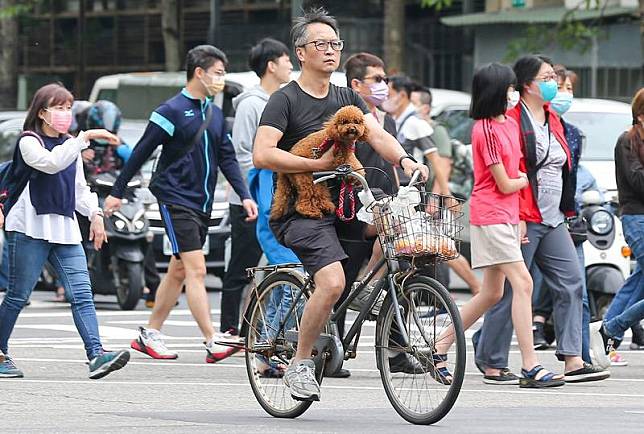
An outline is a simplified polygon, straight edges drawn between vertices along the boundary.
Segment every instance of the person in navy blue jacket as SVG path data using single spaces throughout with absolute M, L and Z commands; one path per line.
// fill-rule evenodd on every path
M 212 103 L 211 98 L 223 90 L 227 58 L 221 50 L 209 45 L 201 45 L 189 50 L 186 59 L 187 85 L 182 91 L 162 104 L 152 112 L 147 128 L 115 183 L 111 195 L 105 199 L 105 211 L 107 215 L 119 209 L 127 183 L 148 159 L 157 146 L 162 146 L 159 162 L 150 184 L 150 189 L 159 202 L 159 209 L 173 253 L 166 276 L 162 280 L 157 291 L 156 302 L 147 327 L 140 327 L 140 336 L 131 343 L 132 348 L 158 359 L 176 359 L 178 354 L 166 348 L 159 331 L 177 301 L 184 283 L 190 309 L 205 339 L 208 363 L 219 361 L 215 356 L 222 348 L 214 342 L 223 338 L 216 334 L 211 321 L 209 300 L 205 288 L 206 263 L 201 248 L 206 239 L 219 168 L 240 198 L 249 221 L 257 218 L 257 206 L 248 193 L 229 135 L 226 131 L 224 116 L 221 110 Z M 196 137 L 207 118 L 210 109 L 212 114 L 208 125 L 200 137 Z

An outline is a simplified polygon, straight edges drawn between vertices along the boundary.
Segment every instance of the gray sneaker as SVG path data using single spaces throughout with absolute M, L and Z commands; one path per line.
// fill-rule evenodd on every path
M 355 297 L 347 308 L 356 311 L 361 311 L 367 303 L 372 294 L 376 283 L 371 283 L 363 288 L 361 292 Z M 372 315 L 378 315 L 385 297 L 385 293 L 381 291 L 380 295 L 371 311 Z M 352 287 L 352 291 L 361 283 L 359 282 L 355 282 Z
M 4 360 L 0 364 L 0 378 L 20 378 L 24 377 L 23 372 L 15 365 L 13 361 L 9 356 L 3 355 Z
M 320 397 L 320 388 L 315 376 L 315 365 L 312 359 L 304 359 L 297 363 L 290 365 L 284 374 L 284 383 L 290 390 L 292 398 L 299 401 L 319 401 Z

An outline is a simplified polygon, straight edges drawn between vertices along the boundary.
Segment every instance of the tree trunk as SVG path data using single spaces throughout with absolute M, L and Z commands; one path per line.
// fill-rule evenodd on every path
M 396 73 L 402 71 L 404 67 L 404 47 L 405 41 L 404 36 L 405 14 L 405 0 L 388 0 L 385 2 L 384 15 L 384 59 L 388 70 L 392 73 Z
M 639 0 L 639 9 L 640 31 L 640 40 L 641 54 L 643 60 L 644 58 L 644 0 Z
M 177 0 L 161 0 L 162 16 L 162 31 L 164 43 L 165 59 L 166 71 L 179 71 L 181 67 L 181 60 L 179 42 L 179 28 Z
M 17 84 L 18 24 L 16 16 L 8 16 L 10 17 L 0 18 L 0 108 L 11 109 L 15 109 L 17 98 Z M 0 11 L 8 7 L 15 6 L 16 0 L 0 0 Z

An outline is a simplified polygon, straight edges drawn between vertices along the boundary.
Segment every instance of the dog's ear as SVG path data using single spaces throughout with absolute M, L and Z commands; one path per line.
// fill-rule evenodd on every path
M 358 139 L 357 137 L 357 142 L 367 142 L 367 138 L 369 134 L 369 131 L 366 125 L 366 123 L 363 123 L 362 126 L 363 130 L 364 129 L 362 134 Z
M 337 140 L 338 139 L 340 134 L 338 130 L 338 124 L 336 123 L 334 117 L 325 124 L 325 131 L 327 132 L 328 138 L 335 140 Z

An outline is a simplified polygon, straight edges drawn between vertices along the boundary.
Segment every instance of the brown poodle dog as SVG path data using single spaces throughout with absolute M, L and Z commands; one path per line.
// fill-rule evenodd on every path
M 356 106 L 350 105 L 342 108 L 326 123 L 324 129 L 311 134 L 297 142 L 291 150 L 292 154 L 312 159 L 318 159 L 330 148 L 334 156 L 333 167 L 348 164 L 355 170 L 364 175 L 361 164 L 355 156 L 355 142 L 366 140 L 367 132 L 363 112 Z M 295 210 L 302 216 L 319 219 L 325 214 L 332 214 L 336 208 L 331 199 L 330 191 L 325 184 L 314 184 L 312 173 L 301 173 L 279 174 L 271 214 L 271 219 L 276 220 L 287 213 L 289 202 L 293 196 L 293 189 L 298 193 L 295 202 Z

